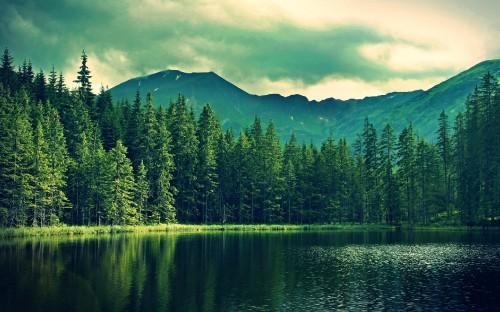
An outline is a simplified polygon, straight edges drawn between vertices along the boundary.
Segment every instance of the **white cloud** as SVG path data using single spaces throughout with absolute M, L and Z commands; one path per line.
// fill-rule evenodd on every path
M 364 25 L 376 29 L 380 32 L 390 35 L 403 42 L 397 45 L 377 48 L 390 49 L 390 54 L 389 65 L 401 70 L 429 67 L 467 68 L 487 58 L 486 52 L 487 48 L 486 43 L 492 38 L 476 23 L 468 23 L 472 17 L 467 18 L 462 12 L 454 14 L 448 9 L 458 4 L 453 3 L 446 6 L 434 5 L 433 1 L 391 1 L 387 0 L 377 1 L 363 0 L 359 1 L 341 0 L 330 1 L 324 0 L 312 0 L 305 2 L 282 0 L 272 0 L 275 4 L 288 14 L 295 23 L 303 27 L 317 28 L 321 29 L 338 25 L 353 24 Z M 492 44 L 498 46 L 498 43 Z
M 368 59 L 382 64 L 393 70 L 401 72 L 418 72 L 435 69 L 450 69 L 448 68 L 459 69 L 464 67 L 463 61 L 477 59 L 477 56 L 473 56 L 469 50 L 461 49 L 453 49 L 452 47 L 432 48 L 421 47 L 409 44 L 394 43 L 379 43 L 377 44 L 368 44 L 360 46 L 359 50 L 361 54 Z
M 257 94 L 261 95 L 273 93 L 278 93 L 284 96 L 299 94 L 306 96 L 310 100 L 321 100 L 332 97 L 345 100 L 347 99 L 364 97 L 364 96 L 384 94 L 382 86 L 375 86 L 358 79 L 328 78 L 315 85 L 307 86 L 301 81 L 286 79 L 276 81 L 272 81 L 267 78 L 264 78 L 257 81 L 242 84 L 243 89 L 247 90 L 254 90 Z
M 362 98 L 366 96 L 374 96 L 383 95 L 394 91 L 399 92 L 413 91 L 421 89 L 426 90 L 450 77 L 437 76 L 423 79 L 408 79 L 396 78 L 385 81 L 381 81 L 366 82 L 360 79 L 348 79 L 337 77 L 329 77 L 314 85 L 306 86 L 303 82 L 294 80 L 286 79 L 275 81 L 271 81 L 267 77 L 250 83 L 244 83 L 240 86 L 246 91 L 253 90 L 259 95 L 274 93 L 278 93 L 285 96 L 296 94 L 300 94 L 305 96 L 310 100 L 315 100 L 319 101 L 331 97 L 342 100 Z
M 344 99 L 383 94 L 393 91 L 407 91 L 417 89 L 426 89 L 443 80 L 449 76 L 430 77 L 434 72 L 449 73 L 464 70 L 485 59 L 491 57 L 488 53 L 488 46 L 499 46 L 479 23 L 477 17 L 464 15 L 464 10 L 447 10 L 454 4 L 436 5 L 430 0 L 415 1 L 323 0 L 298 1 L 288 0 L 244 0 L 236 2 L 228 0 L 216 1 L 205 0 L 189 1 L 172 1 L 148 0 L 141 2 L 129 0 L 127 19 L 147 37 L 147 31 L 157 31 L 150 51 L 135 53 L 137 59 L 130 59 L 125 52 L 111 48 L 102 55 L 89 54 L 89 65 L 92 71 L 95 92 L 101 84 L 112 86 L 129 78 L 166 69 L 178 69 L 184 71 L 214 71 L 249 92 L 258 94 L 279 93 L 285 95 L 300 93 L 310 98 L 319 100 L 329 97 Z M 378 81 L 367 82 L 369 75 L 358 70 L 359 78 L 347 78 L 338 76 L 330 76 L 312 85 L 306 85 L 302 80 L 282 78 L 276 81 L 239 72 L 237 62 L 252 53 L 252 46 L 240 45 L 228 35 L 236 36 L 239 29 L 257 30 L 244 33 L 257 36 L 272 28 L 281 26 L 330 31 L 340 26 L 362 26 L 376 33 L 387 36 L 388 42 L 367 44 L 357 47 L 362 57 L 358 62 L 375 63 L 388 69 Z M 79 69 L 79 58 L 67 67 L 68 78 Z M 290 74 L 289 63 L 285 63 L 281 77 L 285 77 Z M 397 77 L 410 77 L 412 73 L 421 78 L 405 79 Z M 148 53 L 152 56 L 150 62 L 144 60 Z M 158 30 L 166 29 L 164 38 Z M 167 50 L 165 57 L 159 55 Z M 223 34 L 226 26 L 229 33 Z M 129 55 L 134 55 L 132 46 Z M 20 25 L 28 29 L 29 25 Z M 245 64 L 242 68 L 253 65 Z M 318 58 L 318 62 L 326 61 Z

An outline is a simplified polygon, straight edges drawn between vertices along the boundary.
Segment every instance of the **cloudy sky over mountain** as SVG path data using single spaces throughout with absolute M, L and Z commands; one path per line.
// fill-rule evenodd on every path
M 204 0 L 171 1 L 151 0 L 142 1 L 116 0 L 59 1 L 51 0 L 0 0 L 0 44 L 9 48 L 18 65 L 25 59 L 31 59 L 37 71 L 40 67 L 47 72 L 54 66 L 65 74 L 68 81 L 76 77 L 82 50 L 87 51 L 95 89 L 101 84 L 109 87 L 133 77 L 168 69 L 178 69 L 184 71 L 213 71 L 251 93 L 257 94 L 278 93 L 285 95 L 300 93 L 312 99 L 336 98 L 347 99 L 407 90 L 425 89 L 470 67 L 481 61 L 500 57 L 500 2 L 496 0 L 473 1 L 469 0 L 372 1 L 312 0 L 307 1 L 267 0 L 212 1 Z

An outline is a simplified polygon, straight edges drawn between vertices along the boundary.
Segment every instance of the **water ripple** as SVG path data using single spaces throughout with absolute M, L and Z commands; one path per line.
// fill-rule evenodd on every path
M 500 277 L 500 246 L 451 244 L 399 245 L 352 245 L 341 247 L 331 247 L 317 246 L 296 250 L 296 266 L 306 268 L 302 284 L 297 284 L 289 304 L 284 306 L 284 310 L 301 310 L 310 307 L 321 310 L 328 310 L 332 309 L 349 311 L 364 310 L 404 310 L 408 311 L 437 310 L 462 311 L 473 307 L 472 303 L 483 302 L 483 307 L 473 306 L 477 309 L 488 309 L 494 306 L 494 295 L 491 290 L 500 290 L 497 278 Z

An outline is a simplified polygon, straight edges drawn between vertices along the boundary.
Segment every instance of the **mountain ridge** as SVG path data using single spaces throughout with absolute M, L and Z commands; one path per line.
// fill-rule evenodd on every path
M 332 134 L 336 139 L 344 137 L 348 139 L 349 143 L 353 143 L 357 133 L 361 132 L 366 115 L 380 132 L 388 121 L 398 132 L 411 121 L 419 134 L 430 141 L 434 140 L 439 113 L 443 110 L 450 116 L 450 123 L 463 107 L 466 96 L 480 83 L 480 79 L 488 70 L 498 78 L 500 74 L 500 59 L 484 61 L 426 90 L 418 90 L 402 92 L 394 91 L 386 94 L 355 99 L 342 100 L 331 97 L 319 101 L 311 100 L 300 94 L 285 96 L 276 93 L 263 95 L 251 94 L 213 72 L 197 72 L 189 73 L 171 69 L 145 76 L 132 78 L 110 89 L 115 100 L 127 99 L 132 101 L 138 88 L 143 98 L 148 91 L 152 93 L 156 105 L 166 105 L 182 93 L 198 114 L 205 103 L 210 103 L 219 117 L 224 129 L 232 128 L 238 132 L 249 126 L 257 115 L 266 123 L 273 119 L 280 138 L 284 143 L 294 131 L 298 139 L 305 142 L 313 141 L 317 143 L 322 141 Z

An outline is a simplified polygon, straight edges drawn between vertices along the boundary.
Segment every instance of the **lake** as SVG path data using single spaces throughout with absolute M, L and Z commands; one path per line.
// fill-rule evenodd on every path
M 500 233 L 493 232 L 371 231 L 327 232 L 225 232 L 192 234 L 170 233 L 136 234 L 119 234 L 103 236 L 57 237 L 0 241 L 0 311 L 328 311 L 335 310 L 358 311 L 362 310 L 383 311 L 457 311 L 500 310 Z

